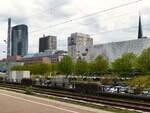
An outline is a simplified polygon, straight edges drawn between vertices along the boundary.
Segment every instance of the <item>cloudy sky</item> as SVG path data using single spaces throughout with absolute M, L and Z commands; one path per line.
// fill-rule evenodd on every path
M 67 38 L 71 33 L 76 32 L 80 32 L 90 34 L 94 40 L 94 44 L 112 42 L 126 40 L 137 39 L 137 30 L 139 11 L 142 16 L 142 21 L 144 33 L 145 36 L 150 36 L 150 0 L 139 0 L 140 1 L 123 7 L 115 8 L 114 7 L 131 2 L 138 1 L 138 0 L 0 0 L 0 58 L 6 57 L 4 56 L 7 54 L 2 52 L 6 50 L 6 45 L 3 40 L 7 39 L 7 21 L 8 17 L 12 17 L 12 25 L 23 24 L 27 24 L 29 28 L 29 53 L 33 53 L 38 52 L 39 37 L 43 37 L 43 34 L 48 35 L 53 35 L 57 36 L 58 44 L 58 49 L 62 49 L 67 50 Z M 110 8 L 112 10 L 105 11 Z

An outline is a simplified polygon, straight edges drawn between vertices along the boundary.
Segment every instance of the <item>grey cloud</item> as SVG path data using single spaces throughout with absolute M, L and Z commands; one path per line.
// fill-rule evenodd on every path
M 0 21 L 7 22 L 8 18 L 11 18 L 12 19 L 12 23 L 15 25 L 16 24 L 21 24 L 22 23 L 27 24 L 28 22 L 28 18 L 24 17 L 22 17 L 19 15 L 14 15 L 8 14 L 10 15 L 6 14 L 0 14 L 1 19 L 0 20 Z
M 28 19 L 27 18 L 17 17 L 14 16 L 14 18 L 12 15 L 11 19 L 12 17 L 12 21 L 14 25 L 17 24 L 28 24 Z
M 105 30 L 106 30 L 106 28 L 102 26 L 101 25 L 100 20 L 97 18 L 93 17 L 91 18 L 85 19 L 83 23 L 84 24 L 80 24 L 86 26 L 89 32 L 92 33 L 90 32 L 94 33 L 101 32 Z
M 127 33 L 123 31 L 118 32 L 117 30 L 117 32 L 113 32 L 109 33 L 103 35 L 103 33 L 101 37 L 102 37 L 102 41 L 106 42 L 104 43 L 109 42 L 114 42 L 127 40 L 136 39 L 137 37 L 137 33 L 134 33 L 130 34 L 132 33 Z
M 143 27 L 143 30 L 147 32 L 150 32 L 150 24 L 148 25 Z
M 58 39 L 58 49 L 62 49 L 66 50 L 67 48 L 66 49 L 67 45 L 67 40 L 64 40 Z
M 61 19 L 65 17 L 69 17 L 75 14 L 70 13 L 65 10 L 63 10 L 63 7 L 72 3 L 72 0 L 50 0 L 44 3 L 43 2 L 44 1 L 41 1 L 37 2 L 37 4 L 42 2 L 43 3 L 42 5 L 43 9 L 47 9 L 42 13 L 45 13 L 45 15 L 49 16 L 50 19 Z
M 142 14 L 140 15 L 145 14 L 146 14 L 150 13 L 150 7 L 143 7 L 140 12 Z

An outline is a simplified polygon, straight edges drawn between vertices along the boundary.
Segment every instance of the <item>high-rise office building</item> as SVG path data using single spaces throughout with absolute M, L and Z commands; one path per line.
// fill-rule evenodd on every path
M 80 58 L 80 52 L 81 48 L 89 46 L 92 46 L 93 44 L 93 39 L 89 36 L 91 35 L 80 33 L 72 33 L 70 37 L 68 37 L 68 55 L 72 57 L 74 61 L 75 60 L 76 60 Z
M 42 35 L 44 36 L 40 38 L 39 41 L 39 52 L 44 52 L 46 50 L 56 50 L 57 48 L 57 37 L 55 36 L 48 36 Z
M 19 25 L 12 27 L 11 38 L 11 56 L 17 56 L 15 55 L 23 56 L 27 55 L 28 49 L 28 29 L 27 25 L 21 24 L 23 25 Z

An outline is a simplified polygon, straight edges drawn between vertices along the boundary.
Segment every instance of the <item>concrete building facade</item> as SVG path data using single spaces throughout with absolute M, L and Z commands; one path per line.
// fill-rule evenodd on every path
M 47 36 L 43 35 L 43 37 L 39 39 L 39 52 L 44 52 L 46 50 L 56 50 L 57 48 L 57 37 L 55 36 Z
M 72 33 L 70 37 L 68 37 L 68 55 L 72 57 L 74 61 L 75 60 L 80 58 L 80 49 L 84 47 L 91 46 L 93 45 L 93 39 L 89 36 L 91 35 L 80 33 Z
M 110 62 L 111 62 L 120 57 L 125 53 L 133 52 L 134 54 L 139 55 L 140 55 L 141 52 L 145 49 L 150 47 L 150 38 L 139 38 L 141 39 L 130 40 L 117 42 L 113 42 L 104 44 L 99 44 L 87 47 L 85 47 L 81 48 L 81 55 L 80 53 L 81 58 L 87 60 L 87 61 L 91 61 L 95 59 L 98 55 L 102 55 L 106 57 L 109 61 Z M 87 53 L 86 54 L 86 55 L 83 54 Z M 87 51 L 88 48 L 88 53 Z
M 28 51 L 28 29 L 27 25 L 21 24 L 23 25 L 19 25 L 12 27 L 11 36 L 11 56 L 16 56 L 18 55 L 23 56 L 27 55 Z

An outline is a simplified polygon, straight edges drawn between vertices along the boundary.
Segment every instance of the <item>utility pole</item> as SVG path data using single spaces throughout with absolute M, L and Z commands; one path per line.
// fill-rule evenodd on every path
M 7 68 L 7 75 L 9 75 L 10 69 L 9 58 L 11 55 L 10 54 L 10 50 L 11 36 L 11 18 L 8 18 L 8 28 L 7 41 L 6 40 L 7 44 L 7 58 L 6 62 Z

